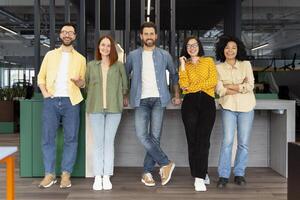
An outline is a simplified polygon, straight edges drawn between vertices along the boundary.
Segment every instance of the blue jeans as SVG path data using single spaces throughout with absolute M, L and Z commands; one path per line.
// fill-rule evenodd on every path
M 57 130 L 60 124 L 60 121 L 62 121 L 64 136 L 64 142 L 63 155 L 61 165 L 61 171 L 72 173 L 73 169 L 73 165 L 75 164 L 77 153 L 78 139 L 78 135 L 80 119 L 79 112 L 80 114 L 80 105 L 78 104 L 73 106 L 70 101 L 69 97 L 55 97 L 53 98 L 48 98 L 44 99 L 42 118 L 42 146 L 43 158 L 45 173 L 51 173 L 55 174 L 56 149 L 56 145 L 55 141 L 57 133 Z
M 93 136 L 93 163 L 94 175 L 109 175 L 109 176 L 113 175 L 114 161 L 114 143 L 115 137 L 121 118 L 121 113 L 93 113 L 89 115 L 91 123 Z
M 146 155 L 144 161 L 144 173 L 151 173 L 154 169 L 156 163 L 161 166 L 164 166 L 170 163 L 167 156 L 160 147 L 160 141 L 162 128 L 163 118 L 165 107 L 161 106 L 160 98 L 146 98 L 140 100 L 140 106 L 135 108 L 135 126 L 137 137 L 144 147 L 146 151 Z
M 219 164 L 218 169 L 219 177 L 229 178 L 231 170 L 231 165 L 232 147 L 236 128 L 237 130 L 237 135 L 238 143 L 233 172 L 235 176 L 244 176 L 247 163 L 248 159 L 248 145 L 251 133 L 252 126 L 254 118 L 254 111 L 244 112 L 234 112 L 226 109 L 222 109 L 223 137 L 222 145 L 220 152 Z

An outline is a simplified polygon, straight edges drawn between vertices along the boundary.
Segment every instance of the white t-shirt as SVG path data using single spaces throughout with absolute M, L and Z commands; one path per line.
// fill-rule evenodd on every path
M 71 53 L 66 52 L 62 52 L 61 60 L 60 60 L 58 73 L 57 74 L 55 85 L 55 92 L 54 96 L 57 97 L 69 97 L 68 90 L 68 67 L 70 59 Z
M 155 68 L 154 69 L 153 55 L 153 51 L 146 51 L 144 50 L 142 54 L 142 91 L 141 98 L 155 97 L 159 97 L 159 93 L 156 81 Z

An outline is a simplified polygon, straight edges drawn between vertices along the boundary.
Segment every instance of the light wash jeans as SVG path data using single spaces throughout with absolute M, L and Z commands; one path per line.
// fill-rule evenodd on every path
M 245 170 L 247 165 L 248 157 L 248 145 L 251 133 L 252 126 L 254 118 L 254 111 L 244 112 L 235 112 L 225 109 L 221 109 L 222 114 L 223 134 L 223 138 L 222 145 L 220 151 L 219 165 L 218 168 L 219 177 L 229 178 L 231 171 L 231 167 L 232 147 L 236 128 L 237 130 L 237 137 L 238 143 L 233 172 L 235 176 L 245 176 Z
M 139 140 L 142 144 L 146 150 L 146 155 L 144 161 L 144 173 L 151 173 L 154 169 L 156 162 L 160 166 L 164 166 L 170 163 L 167 156 L 160 147 L 160 142 L 161 134 L 163 119 L 165 108 L 161 106 L 160 98 L 146 98 L 140 100 L 140 106 L 135 108 L 135 123 L 136 133 Z
M 114 167 L 114 143 L 115 137 L 121 118 L 121 113 L 92 113 L 94 114 L 89 114 L 89 116 L 92 128 L 93 138 L 93 165 L 94 175 L 102 175 L 100 176 L 107 175 L 112 176 Z
M 55 174 L 56 149 L 56 145 L 55 140 L 57 134 L 57 130 L 60 124 L 60 121 L 62 121 L 64 137 L 64 143 L 62 160 L 61 165 L 61 171 L 72 173 L 73 169 L 73 165 L 75 164 L 77 153 L 78 139 L 78 135 L 80 119 L 79 112 L 80 114 L 80 105 L 78 104 L 73 106 L 70 101 L 69 97 L 55 97 L 53 98 L 48 98 L 44 99 L 43 105 L 42 118 L 42 145 L 43 159 L 45 171 L 46 174 L 50 173 Z

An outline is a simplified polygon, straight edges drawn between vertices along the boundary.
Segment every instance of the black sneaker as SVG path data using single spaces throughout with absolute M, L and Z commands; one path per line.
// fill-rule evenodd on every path
M 225 187 L 228 182 L 228 178 L 220 177 L 217 183 L 217 188 L 221 188 L 220 189 Z
M 234 179 L 234 183 L 241 186 L 244 185 L 246 185 L 246 181 L 244 177 L 242 176 L 235 176 Z

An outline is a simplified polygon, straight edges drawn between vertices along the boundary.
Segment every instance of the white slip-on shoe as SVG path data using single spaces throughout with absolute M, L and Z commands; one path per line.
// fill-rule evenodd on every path
M 202 192 L 207 191 L 207 189 L 204 182 L 204 179 L 200 178 L 195 178 L 194 187 L 195 185 L 195 191 Z
M 102 182 L 102 177 L 99 175 L 95 176 L 95 177 L 93 185 L 93 190 L 97 190 L 98 191 L 103 189 Z
M 112 184 L 110 180 L 110 176 L 108 175 L 104 175 L 103 178 L 103 189 L 106 190 L 111 190 L 112 188 Z

